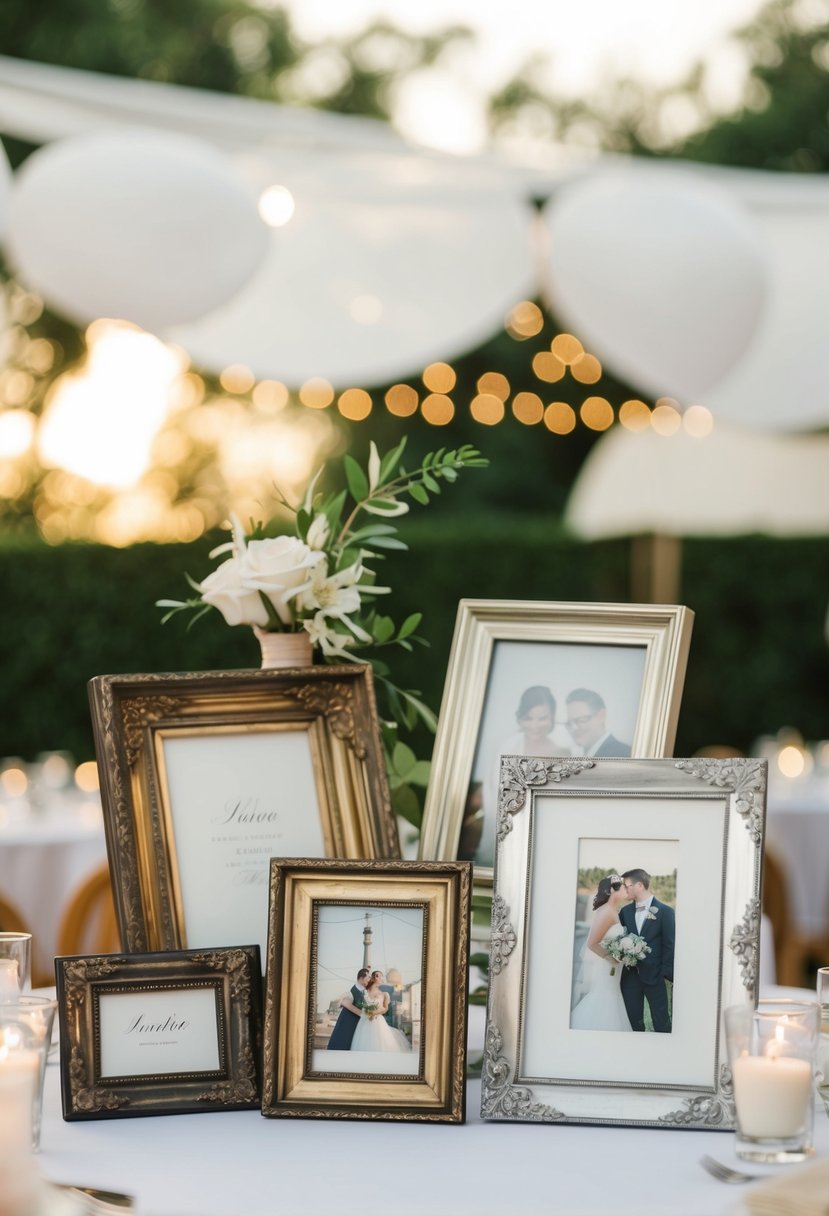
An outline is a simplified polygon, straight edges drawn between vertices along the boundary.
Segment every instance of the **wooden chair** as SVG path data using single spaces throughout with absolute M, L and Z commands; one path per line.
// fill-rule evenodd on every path
M 113 899 L 108 865 L 104 863 L 84 880 L 71 897 L 63 912 L 58 934 L 58 953 L 63 955 L 112 953 L 120 951 L 121 945 Z
M 798 933 L 791 918 L 786 878 L 780 864 L 772 853 L 766 850 L 764 858 L 763 883 L 763 910 L 772 923 L 773 929 L 775 959 L 778 983 L 784 986 L 813 987 L 814 976 L 809 974 L 809 966 L 816 960 L 829 957 L 829 936 L 811 936 Z
M 7 932 L 21 932 L 30 933 L 31 929 L 15 905 L 0 894 L 0 931 Z

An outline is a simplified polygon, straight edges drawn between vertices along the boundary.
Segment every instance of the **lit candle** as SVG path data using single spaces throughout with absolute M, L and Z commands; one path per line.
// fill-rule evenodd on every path
M 20 996 L 19 980 L 19 969 L 17 960 L 9 958 L 0 958 L 0 1003 L 14 1001 Z
M 32 1147 L 32 1107 L 38 1076 L 38 1060 L 35 1052 L 12 1050 L 5 1042 L 0 1047 L 0 1216 L 22 1216 L 31 1211 L 38 1186 L 38 1177 Z
M 807 1060 L 780 1054 L 785 1045 L 784 1026 L 777 1026 L 775 1033 L 775 1041 L 768 1046 L 764 1055 L 754 1056 L 745 1053 L 734 1060 L 732 1068 L 735 1100 L 741 1134 L 756 1139 L 782 1139 L 798 1136 L 807 1124 L 812 1094 L 812 1068 Z

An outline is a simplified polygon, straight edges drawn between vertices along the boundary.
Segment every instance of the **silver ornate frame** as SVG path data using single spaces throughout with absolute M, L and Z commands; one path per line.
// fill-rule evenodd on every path
M 766 790 L 766 761 L 751 759 L 556 760 L 505 755 L 501 761 L 490 961 L 491 978 L 482 1079 L 482 1119 L 496 1120 L 731 1130 L 735 1126 L 731 1078 L 725 1050 L 723 1011 L 727 1006 L 756 1000 L 759 954 L 760 890 Z M 711 858 L 713 872 L 722 872 L 722 907 L 715 1047 L 710 1064 L 710 1084 L 690 1089 L 687 1084 L 555 1082 L 522 1077 L 521 1060 L 529 936 L 532 919 L 531 875 L 540 858 L 534 855 L 534 823 L 539 799 L 578 799 L 586 796 L 611 799 L 635 796 L 665 802 L 705 799 L 721 804 L 723 813 L 719 854 Z

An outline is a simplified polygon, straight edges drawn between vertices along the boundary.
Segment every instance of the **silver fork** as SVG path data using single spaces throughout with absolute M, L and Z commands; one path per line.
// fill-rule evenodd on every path
M 705 1154 L 700 1160 L 700 1164 L 715 1178 L 723 1182 L 733 1184 L 740 1184 L 758 1180 L 761 1176 L 732 1168 Z

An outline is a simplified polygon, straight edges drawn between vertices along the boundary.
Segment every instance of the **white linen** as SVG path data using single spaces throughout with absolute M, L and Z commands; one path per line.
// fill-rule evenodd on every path
M 816 936 L 829 933 L 829 781 L 802 783 L 791 782 L 785 790 L 777 783 L 771 783 L 769 788 L 766 829 L 766 847 L 780 863 L 786 882 L 791 917 L 796 931 L 805 936 Z
M 59 1066 L 52 1062 L 47 1069 L 40 1168 L 45 1179 L 129 1192 L 137 1197 L 136 1216 L 267 1216 L 300 1210 L 308 1216 L 365 1216 L 366 1169 L 371 1191 L 393 1207 L 395 1216 L 422 1216 L 424 1204 L 438 1216 L 502 1216 L 507 1211 L 536 1216 L 641 1216 L 641 1168 L 645 1160 L 660 1216 L 738 1216 L 736 1192 L 711 1178 L 698 1164 L 705 1152 L 737 1167 L 733 1133 L 481 1122 L 479 1081 L 468 1083 L 467 1125 L 368 1123 L 337 1120 L 265 1119 L 256 1111 L 64 1123 L 60 1117 Z M 829 1121 L 819 1108 L 816 1114 L 817 1156 L 829 1156 Z M 483 1028 L 482 1009 L 472 1007 L 470 1049 L 480 1044 Z M 757 1171 L 772 1176 L 791 1167 L 759 1167 Z M 804 996 L 799 989 L 784 994 Z
M 67 803 L 61 807 L 48 812 L 30 812 L 26 817 L 0 826 L 0 892 L 15 905 L 27 921 L 33 936 L 33 972 L 38 976 L 51 975 L 61 916 L 68 900 L 84 878 L 107 859 L 103 823 L 99 813 Z
M 733 1134 L 624 1128 L 482 1123 L 478 1114 L 480 1083 L 469 1083 L 469 1122 L 464 1126 L 263 1119 L 256 1111 L 64 1123 L 60 1120 L 58 1068 L 47 1068 L 45 1115 L 39 1164 L 45 1178 L 130 1192 L 137 1197 L 137 1216 L 273 1216 L 277 1212 L 301 1211 L 309 1216 L 365 1216 L 366 1168 L 372 1193 L 393 1202 L 395 1216 L 421 1216 L 424 1203 L 424 1169 L 428 1169 L 428 1207 L 440 1216 L 485 1216 L 515 1211 L 527 1216 L 641 1216 L 641 1162 L 646 1161 L 660 1216 L 734 1216 L 735 1192 L 707 1175 L 697 1162 L 704 1152 L 736 1165 Z M 829 1154 L 829 1121 L 819 1112 L 817 1122 L 819 1152 Z

